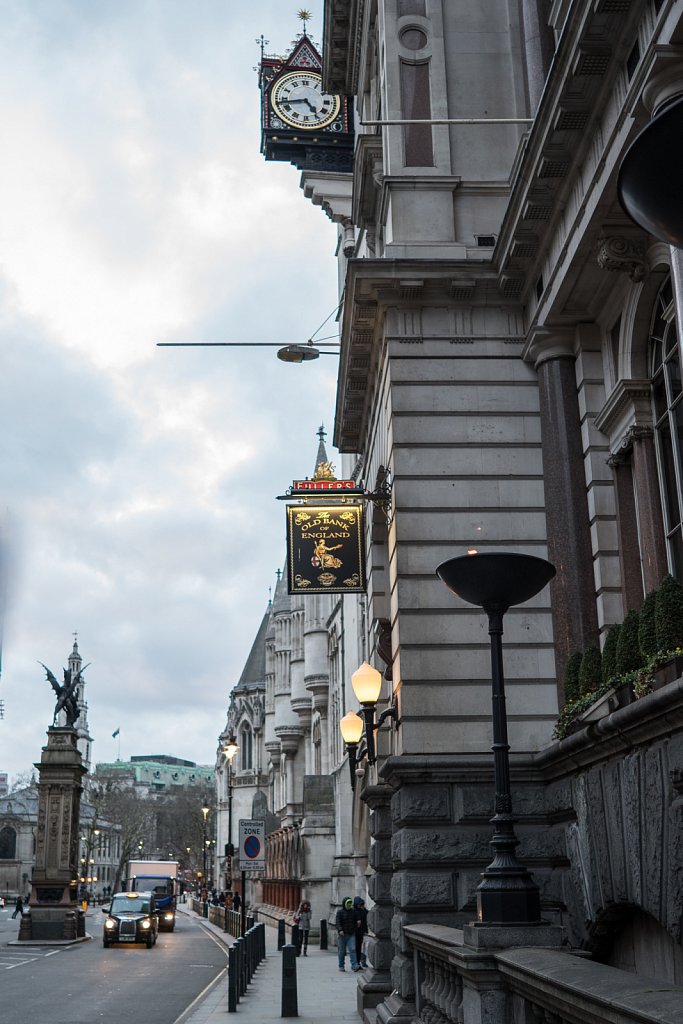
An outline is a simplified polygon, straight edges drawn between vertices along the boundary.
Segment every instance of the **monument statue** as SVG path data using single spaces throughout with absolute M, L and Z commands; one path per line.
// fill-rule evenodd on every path
M 65 714 L 67 727 L 73 727 L 79 716 L 77 693 L 77 688 L 83 673 L 88 666 L 84 666 L 72 679 L 71 669 L 63 669 L 64 683 L 60 685 L 51 670 L 42 663 L 38 662 L 45 669 L 47 676 L 57 696 L 52 726 L 56 726 L 59 713 L 63 710 Z

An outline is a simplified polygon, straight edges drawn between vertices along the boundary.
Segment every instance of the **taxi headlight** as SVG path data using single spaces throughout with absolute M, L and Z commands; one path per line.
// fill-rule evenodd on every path
M 151 921 L 149 918 L 145 919 L 144 919 L 140 922 L 141 928 L 145 929 L 149 929 L 151 926 Z
M 166 913 L 164 916 L 164 920 L 169 921 L 173 920 L 173 914 L 171 913 Z
M 117 921 L 111 918 L 107 918 L 105 922 L 105 928 L 108 930 L 112 930 L 116 929 L 117 925 Z

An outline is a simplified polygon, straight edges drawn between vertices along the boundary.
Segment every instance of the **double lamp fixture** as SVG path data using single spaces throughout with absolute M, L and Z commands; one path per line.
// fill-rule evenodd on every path
M 375 733 L 387 719 L 391 719 L 396 723 L 398 719 L 397 706 L 393 703 L 375 719 L 376 712 L 382 684 L 382 674 L 366 661 L 352 675 L 351 680 L 353 691 L 361 706 L 360 715 L 351 710 L 340 720 L 340 729 L 348 754 L 352 789 L 355 789 L 356 773 L 356 766 L 365 756 L 369 765 L 376 764 Z M 364 733 L 364 745 L 360 744 Z

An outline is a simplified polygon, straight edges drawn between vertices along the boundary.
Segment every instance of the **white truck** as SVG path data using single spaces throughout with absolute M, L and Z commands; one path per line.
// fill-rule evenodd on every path
M 159 929 L 172 932 L 175 926 L 178 870 L 179 866 L 177 861 L 140 860 L 128 861 L 126 881 L 126 891 L 150 891 L 155 894 L 157 906 L 159 910 Z

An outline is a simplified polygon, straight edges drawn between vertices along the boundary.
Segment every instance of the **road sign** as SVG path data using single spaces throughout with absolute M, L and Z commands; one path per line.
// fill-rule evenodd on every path
M 239 870 L 243 871 L 265 873 L 265 824 L 264 820 L 240 819 L 238 832 L 239 838 Z

